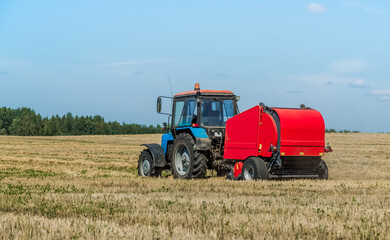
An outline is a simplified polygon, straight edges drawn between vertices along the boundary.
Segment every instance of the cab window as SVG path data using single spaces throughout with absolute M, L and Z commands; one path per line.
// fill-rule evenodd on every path
M 180 100 L 176 101 L 175 105 L 174 124 L 176 127 L 189 126 L 195 121 L 196 117 L 196 102 L 195 98 L 189 98 L 185 100 Z
M 229 118 L 234 116 L 234 109 L 233 100 L 229 99 L 222 100 L 212 99 L 204 99 L 202 100 L 201 109 L 201 123 L 200 121 L 201 126 L 225 126 L 226 122 Z

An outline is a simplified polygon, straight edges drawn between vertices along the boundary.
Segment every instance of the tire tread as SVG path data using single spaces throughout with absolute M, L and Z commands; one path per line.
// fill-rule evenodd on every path
M 205 178 L 207 171 L 207 159 L 203 154 L 196 150 L 196 143 L 193 137 L 187 133 L 180 133 L 176 139 L 174 145 L 179 141 L 182 140 L 186 141 L 192 149 L 187 149 L 192 151 L 192 155 L 193 157 L 192 162 L 191 160 L 192 166 L 189 168 L 191 169 L 191 173 L 186 176 L 185 178 L 189 179 L 198 178 Z M 171 163 L 172 167 L 172 172 L 175 178 L 181 178 L 180 176 L 176 176 L 174 169 L 174 154 L 172 153 Z

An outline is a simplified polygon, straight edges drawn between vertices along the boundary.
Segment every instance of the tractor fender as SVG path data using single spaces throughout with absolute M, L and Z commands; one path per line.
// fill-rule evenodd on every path
M 208 138 L 201 138 L 195 137 L 196 143 L 196 150 L 205 151 L 207 151 L 211 149 L 211 140 Z
M 139 146 L 146 146 L 150 152 L 152 156 L 154 165 L 156 167 L 165 167 L 166 163 L 166 161 L 163 149 L 162 148 L 159 144 L 151 143 L 153 144 L 142 144 Z
M 211 141 L 208 136 L 206 131 L 204 128 L 184 127 L 182 128 L 178 128 L 175 130 L 180 130 L 178 131 L 183 132 L 191 134 L 195 140 L 196 143 L 195 148 L 196 150 L 201 151 L 209 151 L 211 148 Z
M 191 127 L 190 129 L 195 139 L 196 143 L 196 150 L 203 151 L 209 151 L 211 148 L 211 141 L 208 136 L 206 130 L 203 128 L 197 128 Z

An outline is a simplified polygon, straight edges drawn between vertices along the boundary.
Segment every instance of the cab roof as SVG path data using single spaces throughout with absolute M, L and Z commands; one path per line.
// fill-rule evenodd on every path
M 233 92 L 226 90 L 195 90 L 191 91 L 188 91 L 179 93 L 173 96 L 176 97 L 187 96 L 196 95 L 199 91 L 200 95 L 208 96 L 206 95 L 217 95 L 221 96 L 225 95 L 232 96 L 234 95 Z

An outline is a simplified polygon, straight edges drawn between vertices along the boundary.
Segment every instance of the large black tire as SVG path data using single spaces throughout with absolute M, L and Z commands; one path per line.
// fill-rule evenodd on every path
M 318 167 L 318 175 L 319 177 L 317 178 L 327 180 L 328 178 L 328 168 L 325 162 L 321 158 L 321 160 Z
M 206 176 L 207 162 L 207 158 L 202 154 L 196 150 L 195 141 L 191 135 L 184 133 L 180 133 L 174 141 L 174 142 L 171 160 L 172 171 L 174 178 L 183 179 L 203 178 Z
M 251 157 L 244 161 L 244 163 L 242 169 L 241 178 L 244 180 L 250 180 L 267 179 L 268 177 L 268 171 L 265 162 L 261 159 L 257 157 Z
M 148 176 L 157 177 L 161 175 L 161 169 L 159 168 L 156 169 L 154 165 L 152 157 L 148 151 L 147 150 L 143 150 L 145 151 L 142 151 L 139 157 L 138 166 L 138 172 L 139 176 L 147 177 Z
M 172 160 L 173 144 L 171 143 L 169 144 L 168 144 L 167 148 L 166 159 L 169 164 L 170 162 L 171 164 Z

